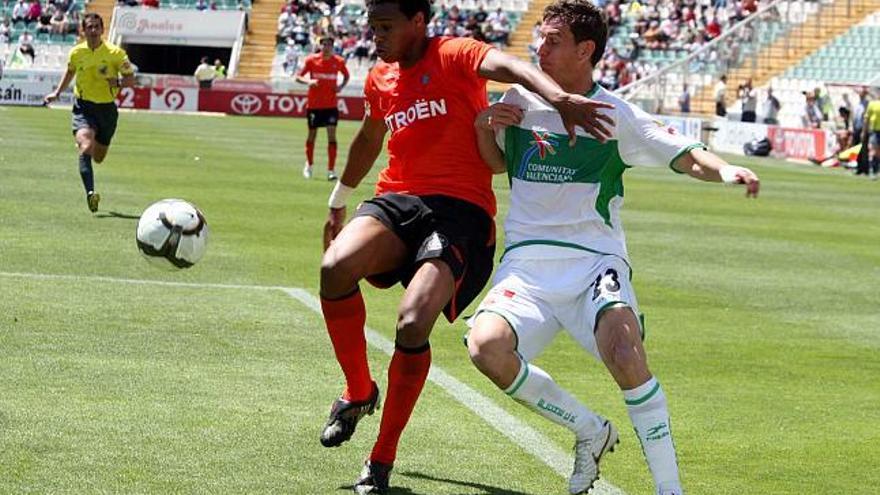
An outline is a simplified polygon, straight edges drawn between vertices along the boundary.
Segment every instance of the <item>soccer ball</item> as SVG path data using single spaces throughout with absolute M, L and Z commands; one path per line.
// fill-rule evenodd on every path
M 140 217 L 137 228 L 137 245 L 142 255 L 152 264 L 165 268 L 178 269 L 189 268 L 202 258 L 206 250 L 209 229 L 201 211 L 189 202 L 179 199 L 164 199 L 149 206 Z

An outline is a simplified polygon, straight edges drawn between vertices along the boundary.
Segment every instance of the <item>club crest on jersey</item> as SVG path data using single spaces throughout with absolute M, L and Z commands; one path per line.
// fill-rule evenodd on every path
M 427 74 L 423 74 L 421 77 L 421 84 L 423 85 L 427 85 L 430 81 L 430 76 Z
M 420 120 L 430 119 L 439 116 L 444 116 L 448 114 L 445 98 L 437 100 L 429 100 L 421 99 L 417 100 L 407 108 L 403 110 L 391 113 L 385 117 L 385 123 L 387 127 L 392 133 L 404 128 Z
M 545 132 L 541 133 L 536 131 L 532 131 L 532 135 L 534 139 L 530 142 L 536 149 L 539 155 L 540 159 L 544 159 L 548 153 L 552 155 L 556 154 L 555 146 L 557 143 L 549 136 L 551 136 L 549 132 Z

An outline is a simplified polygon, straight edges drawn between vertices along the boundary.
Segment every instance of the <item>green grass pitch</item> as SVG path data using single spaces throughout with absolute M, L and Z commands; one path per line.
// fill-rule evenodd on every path
M 331 184 L 323 180 L 325 135 L 319 134 L 315 180 L 302 179 L 304 120 L 124 113 L 107 161 L 94 167 L 103 210 L 94 216 L 87 211 L 66 112 L 0 106 L 0 493 L 249 493 L 346 494 L 375 438 L 379 416 L 366 418 L 352 441 L 339 449 L 322 449 L 317 436 L 342 382 L 319 314 L 283 292 L 256 287 L 297 287 L 316 295 L 322 226 Z M 764 185 L 759 200 L 746 200 L 739 189 L 699 183 L 665 169 L 628 171 L 624 217 L 640 304 L 647 317 L 647 346 L 651 367 L 666 389 L 685 487 L 690 495 L 874 494 L 880 484 L 880 243 L 880 185 L 842 173 L 770 160 L 730 158 L 759 172 Z M 392 478 L 394 495 L 538 495 L 567 493 L 567 480 L 501 434 L 434 383 L 428 383 L 405 434 Z M 540 365 L 594 409 L 614 420 L 621 430 L 621 447 L 602 462 L 604 479 L 631 495 L 652 494 L 651 481 L 618 391 L 603 367 L 562 337 L 539 360 Z M 148 204 L 168 196 L 188 199 L 204 210 L 212 233 L 206 257 L 190 271 L 161 272 L 140 259 L 134 240 L 136 218 Z M 433 334 L 434 364 L 547 437 L 555 448 L 569 450 L 571 436 L 510 401 L 472 367 L 460 340 L 465 324 L 439 322 Z M 400 290 L 367 290 L 368 325 L 391 340 Z M 389 356 L 371 348 L 371 368 L 383 386 Z M 357 124 L 343 123 L 339 129 L 341 165 Z M 509 195 L 502 177 L 496 187 L 503 220 Z M 355 194 L 370 196 L 379 164 Z

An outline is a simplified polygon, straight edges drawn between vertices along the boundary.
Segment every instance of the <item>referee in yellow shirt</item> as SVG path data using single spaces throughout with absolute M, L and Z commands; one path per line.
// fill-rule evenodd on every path
M 99 14 L 89 13 L 82 18 L 82 27 L 85 40 L 72 48 L 69 55 L 67 71 L 55 91 L 44 97 L 46 105 L 57 99 L 75 77 L 74 95 L 75 99 L 72 111 L 72 129 L 79 151 L 79 168 L 86 194 L 87 203 L 90 211 L 97 212 L 101 196 L 95 192 L 92 162 L 100 163 L 104 160 L 117 126 L 118 114 L 115 98 L 121 87 L 130 87 L 134 85 L 134 73 L 125 51 L 120 47 L 103 41 L 104 23 Z
M 875 99 L 868 104 L 865 112 L 862 144 L 868 146 L 869 154 L 869 167 L 871 179 L 877 180 L 880 169 L 880 99 Z

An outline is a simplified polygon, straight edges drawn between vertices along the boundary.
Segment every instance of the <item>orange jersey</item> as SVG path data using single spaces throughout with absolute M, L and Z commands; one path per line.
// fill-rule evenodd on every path
M 474 126 L 475 116 L 487 106 L 486 80 L 478 76 L 478 67 L 492 46 L 467 38 L 433 37 L 422 59 L 413 67 L 407 69 L 380 61 L 370 72 L 365 83 L 367 118 L 384 121 L 391 134 L 388 143 L 389 164 L 379 175 L 377 194 L 392 192 L 420 195 L 440 194 L 465 200 L 480 206 L 492 217 L 496 211 L 495 197 L 491 187 L 492 172 L 479 154 Z
M 326 60 L 320 52 L 306 57 L 299 75 L 303 76 L 309 74 L 311 78 L 318 81 L 317 85 L 309 88 L 307 107 L 313 109 L 337 108 L 338 73 L 342 73 L 345 77 L 349 74 L 343 58 L 337 55 L 333 55 Z

